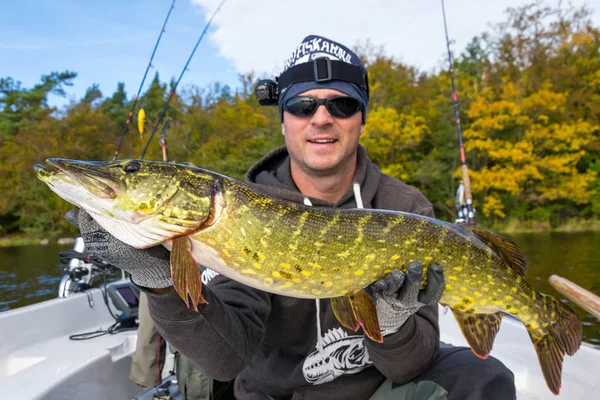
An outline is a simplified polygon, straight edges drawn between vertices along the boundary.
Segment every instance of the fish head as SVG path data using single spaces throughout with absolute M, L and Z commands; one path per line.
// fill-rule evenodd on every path
M 46 166 L 36 165 L 34 169 L 38 178 L 47 184 L 51 190 L 67 201 L 87 211 L 102 227 L 121 240 L 137 248 L 149 247 L 173 238 L 191 233 L 199 228 L 212 214 L 215 177 L 202 169 L 189 166 L 163 162 L 137 160 L 105 161 L 84 161 L 53 158 L 46 160 Z M 138 236 L 137 240 L 129 236 Z

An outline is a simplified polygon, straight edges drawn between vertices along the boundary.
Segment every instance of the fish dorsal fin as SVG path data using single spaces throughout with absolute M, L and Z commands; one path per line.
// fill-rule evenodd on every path
M 521 276 L 525 276 L 528 268 L 528 261 L 526 256 L 521 248 L 511 240 L 485 229 L 475 226 L 463 226 L 472 232 L 498 255 L 508 267 Z
M 455 310 L 452 311 L 464 336 L 472 350 L 478 357 L 485 359 L 491 352 L 495 337 L 499 329 L 502 318 L 502 313 L 484 314 L 472 314 Z
M 359 292 L 351 295 L 332 298 L 331 303 L 334 314 L 340 323 L 347 328 L 356 332 L 362 326 L 365 335 L 374 341 L 381 343 L 383 339 L 380 329 L 375 305 L 371 297 L 367 294 L 364 289 Z

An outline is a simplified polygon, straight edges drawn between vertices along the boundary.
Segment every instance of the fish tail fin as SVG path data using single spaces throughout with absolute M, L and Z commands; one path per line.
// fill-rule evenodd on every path
M 526 326 L 535 348 L 544 377 L 549 388 L 555 395 L 559 394 L 561 386 L 562 365 L 565 354 L 572 355 L 579 349 L 582 341 L 582 325 L 577 315 L 567 306 L 551 296 L 542 295 L 543 306 L 549 316 L 548 320 L 552 321 L 546 329 L 545 327 L 546 335 L 540 335 L 538 330 L 534 329 L 532 322 Z M 534 321 L 536 327 L 539 325 L 539 321 Z
M 333 298 L 331 300 L 332 308 L 337 319 L 342 325 L 356 332 L 359 327 L 363 327 L 364 334 L 374 341 L 381 343 L 383 339 L 380 329 L 376 308 L 374 302 L 364 289 L 355 294 Z
M 184 301 L 189 308 L 191 299 L 191 304 L 195 311 L 198 311 L 198 303 L 208 303 L 202 293 L 202 285 L 201 274 L 197 264 L 191 254 L 191 246 L 187 237 L 177 237 L 173 242 L 170 258 L 171 273 L 175 290 Z

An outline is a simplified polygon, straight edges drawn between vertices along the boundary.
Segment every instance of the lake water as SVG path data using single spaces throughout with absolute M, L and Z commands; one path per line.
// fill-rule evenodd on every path
M 600 232 L 586 232 L 582 233 L 554 233 L 509 235 L 526 252 L 530 262 L 530 268 L 526 278 L 537 291 L 560 297 L 558 293 L 548 284 L 548 277 L 553 274 L 558 274 L 597 294 L 600 294 Z M 72 246 L 60 246 L 29 246 L 0 248 L 0 312 L 57 297 L 58 286 L 62 272 L 58 255 L 60 251 L 68 250 Z M 582 319 L 584 326 L 584 340 L 589 343 L 600 345 L 600 323 L 576 306 L 572 306 Z

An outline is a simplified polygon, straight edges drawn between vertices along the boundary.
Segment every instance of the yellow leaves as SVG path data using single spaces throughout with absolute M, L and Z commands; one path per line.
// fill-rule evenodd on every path
M 403 181 L 408 180 L 410 175 L 405 163 L 397 163 L 393 164 L 386 166 L 381 169 L 383 173 L 387 174 Z
M 578 120 L 573 122 L 560 124 L 556 123 L 546 126 L 538 124 L 531 124 L 525 131 L 525 139 L 533 143 L 536 147 L 538 151 L 545 150 L 555 152 L 578 151 L 589 144 L 594 140 L 594 132 L 599 128 L 583 120 Z
M 555 155 L 551 155 L 540 158 L 537 162 L 538 168 L 550 170 L 554 174 L 561 174 L 576 175 L 578 172 L 575 167 L 577 163 L 585 153 L 583 152 L 579 152 L 575 153 L 570 153 Z
M 560 199 L 568 199 L 576 203 L 583 204 L 588 203 L 590 198 L 594 194 L 594 190 L 590 190 L 590 185 L 597 179 L 597 172 L 589 170 L 584 174 L 577 174 L 576 172 L 562 178 L 557 184 L 546 186 L 545 185 L 538 188 L 540 192 L 540 199 L 547 201 L 552 201 Z
M 465 147 L 472 153 L 486 159 L 480 170 L 471 170 L 473 191 L 486 193 L 484 200 L 484 215 L 502 217 L 503 211 L 500 194 L 520 195 L 526 193 L 529 201 L 536 201 L 542 204 L 552 201 L 568 199 L 578 203 L 586 203 L 592 194 L 589 188 L 594 179 L 593 172 L 583 173 L 576 168 L 586 153 L 585 148 L 593 142 L 600 127 L 588 121 L 565 119 L 562 114 L 566 106 L 567 94 L 553 91 L 551 85 L 546 82 L 536 91 L 524 97 L 514 84 L 505 81 L 499 94 L 495 99 L 488 93 L 481 93 L 466 111 L 471 119 L 469 129 L 465 130 Z
M 380 107 L 371 111 L 367 119 L 367 123 L 360 141 L 367 149 L 371 158 L 382 167 L 383 171 L 400 179 L 407 179 L 409 172 L 408 163 L 411 157 L 410 151 L 416 147 L 422 140 L 425 134 L 430 131 L 424 118 L 413 114 L 406 114 L 398 113 L 394 108 Z
M 525 183 L 529 183 L 535 184 L 534 182 L 543 179 L 543 176 L 535 166 L 531 165 L 524 165 L 517 168 L 511 165 L 495 165 L 490 168 L 485 167 L 480 170 L 470 170 L 472 191 L 476 192 L 485 191 L 494 191 L 510 193 L 514 195 L 519 194 L 523 191 L 523 187 Z
M 425 133 L 429 132 L 425 119 L 420 116 L 400 114 L 393 108 L 381 107 L 370 112 L 363 136 L 364 143 L 370 143 L 377 142 L 382 146 L 398 144 L 404 147 L 410 147 L 419 143 Z
M 514 101 L 521 96 L 521 91 L 519 87 L 509 80 L 509 77 L 503 77 L 502 79 L 501 94 L 501 98 L 505 100 Z
M 505 142 L 489 151 L 490 159 L 508 161 L 514 164 L 523 164 L 531 161 L 533 157 L 534 148 L 533 144 L 524 141 L 520 141 L 516 143 L 507 143 Z
M 588 84 L 592 90 L 596 90 L 596 91 L 600 90 L 600 69 L 598 69 L 598 70 L 588 76 Z
M 509 124 L 514 122 L 514 116 L 518 115 L 519 111 L 517 104 L 506 100 L 502 100 L 490 103 L 486 103 L 482 96 L 478 96 L 467 111 L 467 115 L 473 120 L 470 125 L 470 128 L 464 131 L 465 137 L 469 138 L 474 137 L 482 138 L 493 132 L 503 130 Z
M 509 82 L 505 82 L 501 90 L 499 98 L 495 99 L 491 96 L 492 92 L 488 90 L 477 95 L 466 112 L 470 120 L 469 128 L 465 130 L 464 135 L 467 139 L 478 138 L 483 139 L 494 136 L 506 129 L 509 129 L 519 125 L 520 121 L 519 117 L 521 112 L 519 104 L 519 95 L 515 85 Z
M 372 160 L 381 167 L 383 172 L 402 180 L 407 180 L 414 171 L 413 161 L 417 155 L 414 149 L 418 146 L 429 131 L 425 118 L 412 114 L 400 113 L 393 108 L 385 107 L 381 107 L 371 110 L 360 142 L 366 147 Z
M 523 99 L 520 105 L 522 112 L 537 111 L 535 110 L 554 111 L 560 107 L 563 107 L 566 101 L 567 96 L 563 93 L 551 92 L 551 84 L 548 82 L 544 82 L 540 90 Z
M 507 215 L 503 211 L 504 207 L 498 195 L 494 193 L 485 197 L 484 201 L 483 210 L 484 215 L 488 216 L 495 216 L 503 218 Z

